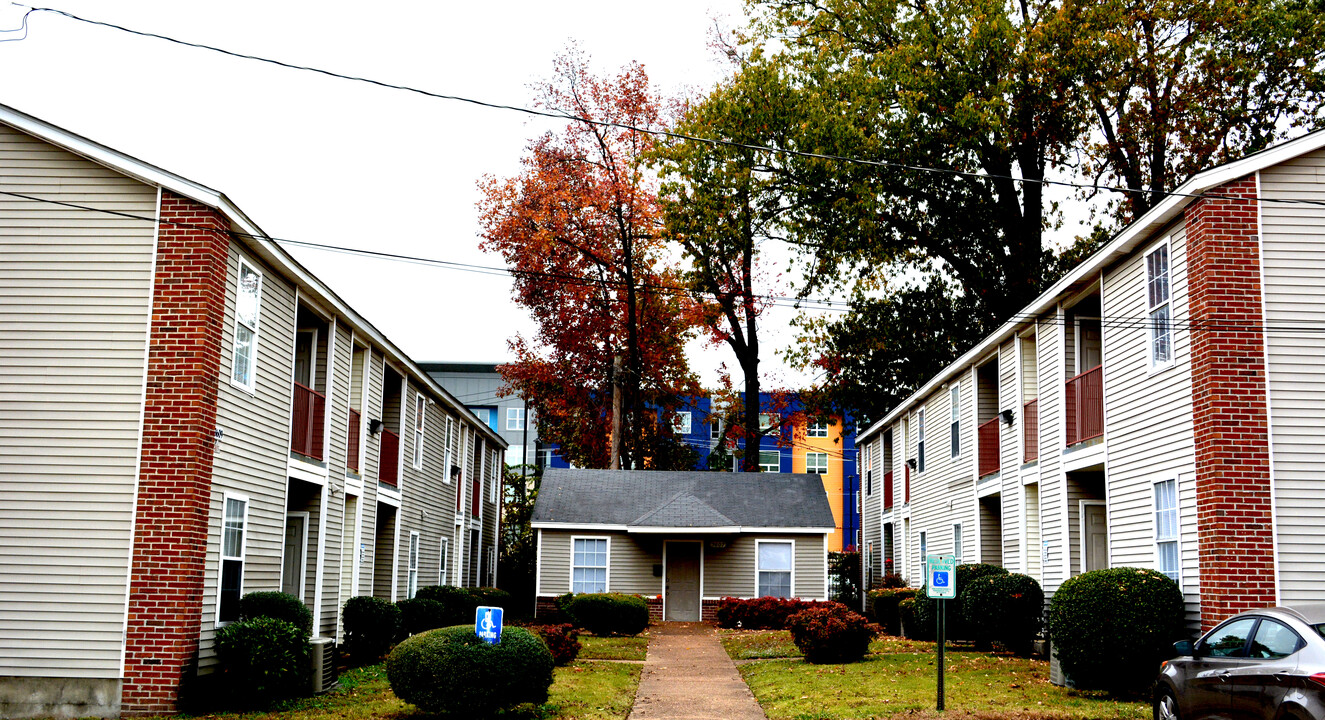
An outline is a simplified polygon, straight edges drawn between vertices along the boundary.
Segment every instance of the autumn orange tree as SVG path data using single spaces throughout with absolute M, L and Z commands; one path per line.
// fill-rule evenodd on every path
M 485 178 L 480 185 L 481 249 L 501 254 L 515 279 L 515 301 L 529 310 L 537 324 L 535 338 L 517 337 L 509 344 L 517 359 L 499 368 L 510 391 L 522 396 L 538 415 L 540 435 L 556 440 L 568 461 L 584 467 L 608 467 L 614 384 L 621 389 L 621 467 L 690 468 L 695 460 L 672 429 L 672 419 L 683 398 L 700 390 L 684 356 L 684 344 L 694 333 L 695 304 L 684 291 L 658 231 L 661 223 L 656 183 L 645 162 L 656 141 L 651 134 L 633 129 L 662 129 L 662 113 L 643 67 L 633 63 L 611 78 L 591 74 L 586 57 L 573 49 L 556 60 L 553 78 L 539 87 L 538 106 L 568 117 L 566 127 L 539 137 L 527 149 L 521 174 L 508 179 Z

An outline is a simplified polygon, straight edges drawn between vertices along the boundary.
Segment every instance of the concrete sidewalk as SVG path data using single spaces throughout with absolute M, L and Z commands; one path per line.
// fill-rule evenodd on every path
M 653 628 L 637 694 L 629 720 L 767 720 L 765 715 L 720 643 L 716 631 L 710 626 L 699 623 L 664 623 Z

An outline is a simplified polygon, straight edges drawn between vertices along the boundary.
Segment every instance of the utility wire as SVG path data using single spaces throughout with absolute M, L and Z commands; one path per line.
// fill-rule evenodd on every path
M 131 28 L 113 23 L 85 18 L 57 8 L 27 6 L 13 1 L 12 5 L 29 8 L 23 19 L 35 12 L 51 13 L 77 21 L 192 48 L 206 50 L 233 57 L 326 76 L 439 99 L 465 103 L 485 108 L 522 113 L 528 115 L 642 133 L 677 141 L 695 142 L 717 147 L 727 147 L 776 155 L 863 165 L 921 173 L 942 174 L 981 180 L 1003 180 L 1018 183 L 1130 194 L 1156 195 L 1197 199 L 1218 199 L 1248 202 L 1254 200 L 1276 203 L 1320 206 L 1325 207 L 1325 201 L 1291 198 L 1260 198 L 1208 193 L 1181 193 L 1174 191 L 1154 192 L 1150 190 L 1047 179 L 1037 179 L 990 173 L 917 165 L 906 163 L 813 152 L 697 136 L 664 129 L 637 126 L 627 123 L 598 120 L 558 110 L 544 110 L 490 102 L 413 87 L 254 55 Z

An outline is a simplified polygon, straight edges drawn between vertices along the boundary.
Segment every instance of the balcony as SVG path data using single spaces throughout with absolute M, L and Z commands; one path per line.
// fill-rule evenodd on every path
M 293 398 L 291 448 L 293 452 L 318 461 L 324 460 L 323 443 L 323 435 L 326 400 L 325 396 L 299 383 L 294 383 Z
M 883 500 L 885 509 L 891 509 L 894 505 L 894 493 L 893 472 L 887 472 L 884 477 L 884 493 Z
M 1024 404 L 1022 413 L 1023 425 L 1023 462 L 1027 463 L 1038 460 L 1038 398 Z
M 385 429 L 381 433 L 379 473 L 379 482 L 394 487 L 398 487 L 399 469 L 399 459 L 400 439 L 397 434 Z
M 347 448 L 347 468 L 356 473 L 360 472 L 359 462 L 361 439 L 361 414 L 356 410 L 350 407 L 347 434 L 348 439 Z
M 978 444 L 978 468 L 979 476 L 983 477 L 998 472 L 1000 468 L 999 428 L 1000 418 L 996 415 L 995 417 L 978 426 L 977 434 Z
M 477 477 L 471 480 L 471 517 L 478 518 L 481 512 L 481 504 L 482 500 L 481 496 L 482 490 L 480 481 Z
M 1065 431 L 1066 445 L 1070 446 L 1103 436 L 1103 398 L 1102 365 L 1080 374 L 1066 382 Z

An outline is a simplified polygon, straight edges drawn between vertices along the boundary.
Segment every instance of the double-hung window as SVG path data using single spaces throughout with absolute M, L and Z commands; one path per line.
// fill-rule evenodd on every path
M 718 440 L 722 438 L 723 434 L 721 421 L 715 417 L 710 423 L 710 440 Z
M 766 472 L 780 472 L 780 452 L 777 450 L 759 450 L 759 462 L 761 471 Z
M 1155 539 L 1158 570 L 1176 582 L 1179 582 L 1178 521 L 1178 514 L 1176 488 L 1176 480 L 1170 479 L 1154 483 L 1155 521 Z
M 254 390 L 255 386 L 257 351 L 262 275 L 245 261 L 240 260 L 239 266 L 235 318 L 232 375 L 232 382 L 250 391 Z
M 454 419 L 448 415 L 445 417 L 444 440 L 444 455 L 442 475 L 444 483 L 450 484 L 452 471 L 453 461 L 452 447 L 454 427 Z
M 571 593 L 600 593 L 607 592 L 608 580 L 609 538 L 574 538 L 571 586 Z
M 807 437 L 824 438 L 828 437 L 828 423 L 824 422 L 817 422 L 809 424 L 807 431 Z
M 449 557 L 449 539 L 444 537 L 440 539 L 439 556 L 439 566 L 438 585 L 446 585 L 447 581 L 448 563 Z
M 954 523 L 953 528 L 954 557 L 956 564 L 962 564 L 963 560 L 962 543 L 962 525 L 959 523 Z
M 918 412 L 918 416 L 917 421 L 918 425 L 917 448 L 917 472 L 922 474 L 925 470 L 925 411 L 922 407 Z
M 823 475 L 828 473 L 828 458 L 827 453 L 821 452 L 806 452 L 806 473 Z
M 676 418 L 674 422 L 674 429 L 678 434 L 687 435 L 691 433 L 692 429 L 692 415 L 690 411 L 676 412 Z
M 1173 358 L 1171 313 L 1171 297 L 1169 247 L 1168 243 L 1163 243 L 1146 255 L 1147 298 L 1148 302 L 1148 325 L 1150 329 L 1150 365 L 1154 367 L 1168 364 Z
M 959 456 L 961 452 L 960 439 L 960 385 L 954 385 L 950 391 L 951 418 L 950 435 L 951 457 L 955 458 Z
M 407 577 L 407 598 L 411 599 L 415 597 L 417 591 L 418 585 L 419 549 L 419 532 L 411 531 L 409 537 L 408 576 Z
M 420 470 L 423 466 L 424 427 L 426 412 L 426 398 L 420 393 L 416 398 L 415 432 L 414 434 L 413 467 Z
M 217 617 L 218 622 L 227 622 L 239 619 L 239 600 L 242 594 L 248 500 L 244 497 L 226 494 L 223 497 L 223 519 L 220 558 L 220 581 Z
M 524 409 L 512 407 L 507 409 L 506 429 L 519 431 L 524 429 Z
M 790 542 L 757 541 L 757 596 L 787 598 L 792 597 L 792 567 L 794 543 Z

